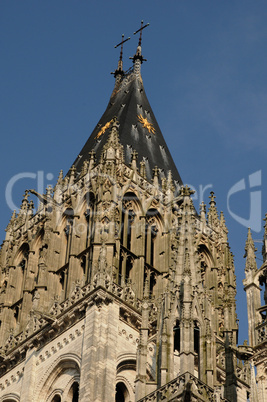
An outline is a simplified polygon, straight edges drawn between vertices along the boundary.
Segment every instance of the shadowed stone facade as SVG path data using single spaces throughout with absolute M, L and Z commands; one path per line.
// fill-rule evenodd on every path
M 236 282 L 233 257 L 229 247 L 224 217 L 217 212 L 215 196 L 211 193 L 208 211 L 203 203 L 196 212 L 191 197 L 193 191 L 182 183 L 144 92 L 140 69 L 144 60 L 138 45 L 132 70 L 125 74 L 120 63 L 115 73 L 116 80 L 115 87 L 106 111 L 66 176 L 61 171 L 55 188 L 47 188 L 46 194 L 39 194 L 34 190 L 26 191 L 18 214 L 14 213 L 6 230 L 6 236 L 1 249 L 0 401 L 94 402 L 175 401 L 246 401 L 249 394 L 256 400 L 257 389 L 251 365 L 251 355 L 258 369 L 259 401 L 265 401 L 266 344 L 261 342 L 265 339 L 265 309 L 260 310 L 259 282 L 265 281 L 265 269 L 257 270 L 254 255 L 254 247 L 250 234 L 247 243 L 246 287 L 249 305 L 250 345 L 237 346 L 238 326 L 236 312 Z M 38 209 L 34 212 L 33 201 L 29 201 L 29 192 L 40 200 Z

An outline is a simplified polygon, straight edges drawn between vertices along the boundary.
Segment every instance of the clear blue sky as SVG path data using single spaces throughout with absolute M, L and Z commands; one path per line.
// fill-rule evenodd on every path
M 2 240 L 11 212 L 5 200 L 5 189 L 13 176 L 25 172 L 35 175 L 43 171 L 45 184 L 54 184 L 60 168 L 66 173 L 104 111 L 113 88 L 114 79 L 110 74 L 116 67 L 120 51 L 113 46 L 120 41 L 122 33 L 133 38 L 125 46 L 124 61 L 127 68 L 132 62 L 127 58 L 135 53 L 137 42 L 133 32 L 139 28 L 141 19 L 150 23 L 143 36 L 143 54 L 148 60 L 142 67 L 142 74 L 147 95 L 183 181 L 198 190 L 195 205 L 199 206 L 201 186 L 211 185 L 216 194 L 218 211 L 223 210 L 229 230 L 229 241 L 235 257 L 238 291 L 237 301 L 241 343 L 247 336 L 246 319 L 246 301 L 242 283 L 244 276 L 244 247 L 247 233 L 246 224 L 250 215 L 250 191 L 258 191 L 253 202 L 253 214 L 257 222 L 252 233 L 254 238 L 262 240 L 261 224 L 259 220 L 267 211 L 266 159 L 267 101 L 266 73 L 267 69 L 267 2 L 259 0 L 165 0 L 106 1 L 72 0 L 0 0 L 0 40 L 1 58 L 0 67 L 1 191 L 0 227 Z M 29 178 L 15 182 L 12 194 L 14 205 L 20 206 L 24 188 L 37 188 L 36 180 Z M 230 213 L 226 203 L 230 188 L 244 178 L 229 199 Z M 259 263 L 261 263 L 261 243 L 257 242 Z M 252 176 L 249 184 L 249 176 L 260 170 L 262 175 Z M 208 203 L 209 190 L 204 195 L 204 201 Z M 244 220 L 238 222 L 233 213 Z

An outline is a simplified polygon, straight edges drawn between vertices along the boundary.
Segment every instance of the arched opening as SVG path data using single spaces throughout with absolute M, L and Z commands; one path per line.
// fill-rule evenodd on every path
M 195 355 L 194 360 L 194 366 L 195 370 L 199 371 L 199 367 L 200 361 L 199 357 L 200 353 L 200 331 L 199 324 L 196 320 L 194 323 L 194 351 Z
M 156 209 L 152 209 L 147 212 L 146 217 L 145 243 L 145 259 L 146 263 L 154 267 L 157 265 L 157 249 L 156 245 L 158 233 L 158 223 L 157 216 L 159 215 L 157 210 Z
M 173 334 L 174 338 L 173 339 L 174 348 L 174 352 L 180 353 L 180 324 L 179 320 L 176 320 L 176 323 L 173 329 Z
M 26 242 L 20 247 L 19 251 L 18 255 L 17 255 L 15 264 L 16 266 L 16 282 L 15 287 L 16 285 L 16 291 L 17 299 L 19 299 L 22 297 L 24 285 L 26 274 L 28 264 L 29 250 L 29 246 Z
M 208 285 L 210 288 L 211 284 L 213 287 L 213 278 L 212 273 L 210 268 L 215 265 L 214 264 L 214 263 L 210 252 L 207 247 L 203 244 L 198 245 L 198 252 L 200 264 L 201 282 L 203 288 L 206 288 Z
M 124 196 L 123 201 L 122 208 L 121 229 L 121 238 L 123 246 L 129 250 L 132 251 L 132 232 L 133 224 L 136 215 L 134 211 L 136 208 L 135 202 L 136 204 L 137 199 L 136 195 L 133 193 L 129 193 Z
M 61 397 L 59 395 L 55 395 L 52 400 L 51 402 L 61 402 Z
M 123 382 L 119 382 L 116 386 L 115 402 L 127 402 L 129 399 L 129 393 L 127 388 Z
M 59 401 L 74 402 L 78 402 L 79 398 L 80 360 L 76 355 L 68 353 L 68 354 L 62 356 L 55 362 L 51 366 L 47 371 L 43 377 L 38 387 L 41 391 L 36 396 L 36 400 L 45 401 L 54 401 L 55 396 L 60 396 Z
M 16 323 L 19 319 L 19 316 L 20 310 L 19 306 L 15 306 L 14 311 L 14 316 Z
M 69 255 L 71 247 L 72 234 L 73 228 L 73 221 L 74 213 L 73 209 L 69 208 L 67 208 L 64 213 L 65 219 L 66 217 L 65 233 L 66 239 L 67 241 L 65 259 L 65 263 L 67 263 L 69 259 Z
M 92 249 L 92 243 L 94 238 L 95 228 L 95 223 L 94 219 L 95 211 L 95 197 L 93 193 L 92 192 L 88 192 L 85 197 L 86 207 L 86 211 L 85 209 L 84 215 L 86 223 L 86 228 L 85 249 L 89 250 L 85 253 L 84 271 L 84 275 L 85 283 L 90 282 L 91 277 L 92 259 L 93 250 Z
M 68 400 L 71 402 L 78 402 L 79 400 L 79 384 L 78 382 L 74 382 L 69 391 L 68 396 Z
M 129 256 L 127 256 L 126 261 L 126 267 L 125 278 L 125 282 L 127 283 L 131 277 L 131 272 L 133 265 L 133 259 Z

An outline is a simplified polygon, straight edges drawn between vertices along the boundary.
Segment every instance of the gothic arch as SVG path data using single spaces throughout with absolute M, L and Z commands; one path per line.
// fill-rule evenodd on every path
M 18 265 L 24 254 L 28 252 L 30 248 L 28 243 L 27 242 L 23 242 L 15 254 L 13 261 L 11 265 L 15 266 Z
M 62 397 L 62 390 L 58 389 L 55 389 L 49 396 L 48 401 L 51 402 L 61 401 Z
M 148 265 L 159 269 L 160 263 L 160 257 L 165 251 L 164 243 L 163 238 L 163 222 L 162 217 L 157 209 L 153 208 L 149 208 L 146 213 L 146 223 L 144 240 L 145 242 L 144 246 L 145 248 L 145 261 Z M 164 261 L 161 262 L 164 263 Z
M 17 394 L 13 393 L 9 393 L 5 395 L 0 398 L 0 402 L 18 402 L 20 401 L 20 397 Z
M 126 192 L 123 197 L 122 201 L 121 210 L 121 235 L 122 243 L 126 248 L 131 249 L 132 237 L 136 237 L 138 229 L 138 218 L 142 213 L 142 207 L 139 199 L 135 193 L 131 192 Z M 136 224 L 133 226 L 133 222 Z
M 132 400 L 134 400 L 130 397 L 130 393 L 128 388 L 127 385 L 130 386 L 130 385 L 126 379 L 122 377 L 119 377 L 116 382 L 115 398 L 115 402 L 129 402 Z
M 199 299 L 194 297 L 192 305 L 193 319 L 198 322 L 200 326 L 204 326 L 204 322 L 202 312 L 202 310 L 199 304 Z
M 74 216 L 74 212 L 73 208 L 69 205 L 63 205 L 58 212 L 59 215 L 56 223 L 56 227 L 58 232 L 61 233 L 64 229 L 67 221 L 69 217 L 73 217 Z
M 128 402 L 133 401 L 135 400 L 134 395 L 134 390 L 133 386 L 127 378 L 127 373 L 124 373 L 124 375 L 117 375 L 116 380 L 116 390 L 118 385 L 123 384 L 122 389 L 123 387 L 124 395 L 124 402 Z M 123 402 L 119 400 L 118 400 L 118 402 Z
M 87 248 L 90 244 L 90 242 L 93 238 L 94 232 L 94 226 L 95 204 L 95 194 L 91 191 L 87 191 L 84 195 L 80 206 L 79 213 L 80 218 L 78 223 L 75 227 L 75 230 L 80 237 L 83 248 Z
M 44 236 L 44 229 L 42 226 L 40 229 L 39 227 L 32 242 L 31 243 L 31 249 L 35 251 L 38 250 L 41 244 L 43 236 Z
M 80 368 L 81 360 L 76 354 L 72 353 L 68 353 L 61 356 L 54 362 L 49 367 L 45 372 L 40 381 L 37 387 L 37 400 L 50 401 L 53 395 L 57 392 L 64 392 L 65 390 L 69 390 L 74 382 L 79 382 L 80 376 Z M 56 383 L 59 377 L 67 373 L 68 373 L 71 379 L 68 378 L 64 380 L 63 388 L 59 388 Z
M 117 359 L 117 367 L 121 365 L 124 362 L 129 360 L 134 361 L 136 361 L 136 354 L 134 353 L 124 353 L 120 355 L 119 355 Z
M 198 255 L 203 254 L 203 256 L 205 259 L 208 266 L 211 267 L 215 266 L 214 258 L 213 257 L 210 251 L 206 245 L 202 243 L 201 242 L 198 246 Z
M 122 353 L 117 359 L 117 366 L 116 385 L 117 387 L 117 384 L 123 384 L 127 392 L 125 390 L 125 402 L 134 400 L 134 382 L 136 374 L 136 354 L 132 353 Z
M 207 282 L 207 278 L 211 273 L 211 268 L 215 266 L 214 258 L 209 250 L 206 245 L 202 244 L 198 244 L 198 253 L 200 260 L 200 272 L 202 284 L 203 287 L 205 287 Z

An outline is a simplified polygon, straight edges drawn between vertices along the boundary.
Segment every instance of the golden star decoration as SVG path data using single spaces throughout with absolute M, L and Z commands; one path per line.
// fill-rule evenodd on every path
M 95 139 L 98 139 L 101 135 L 105 133 L 105 132 L 110 126 L 113 121 L 113 119 L 111 120 L 104 125 L 100 130 L 95 137 Z
M 152 133 L 155 134 L 155 129 L 152 124 L 153 123 L 149 123 L 148 120 L 141 115 L 140 114 L 137 116 L 139 121 L 143 126 L 145 128 L 150 132 L 148 133 Z

